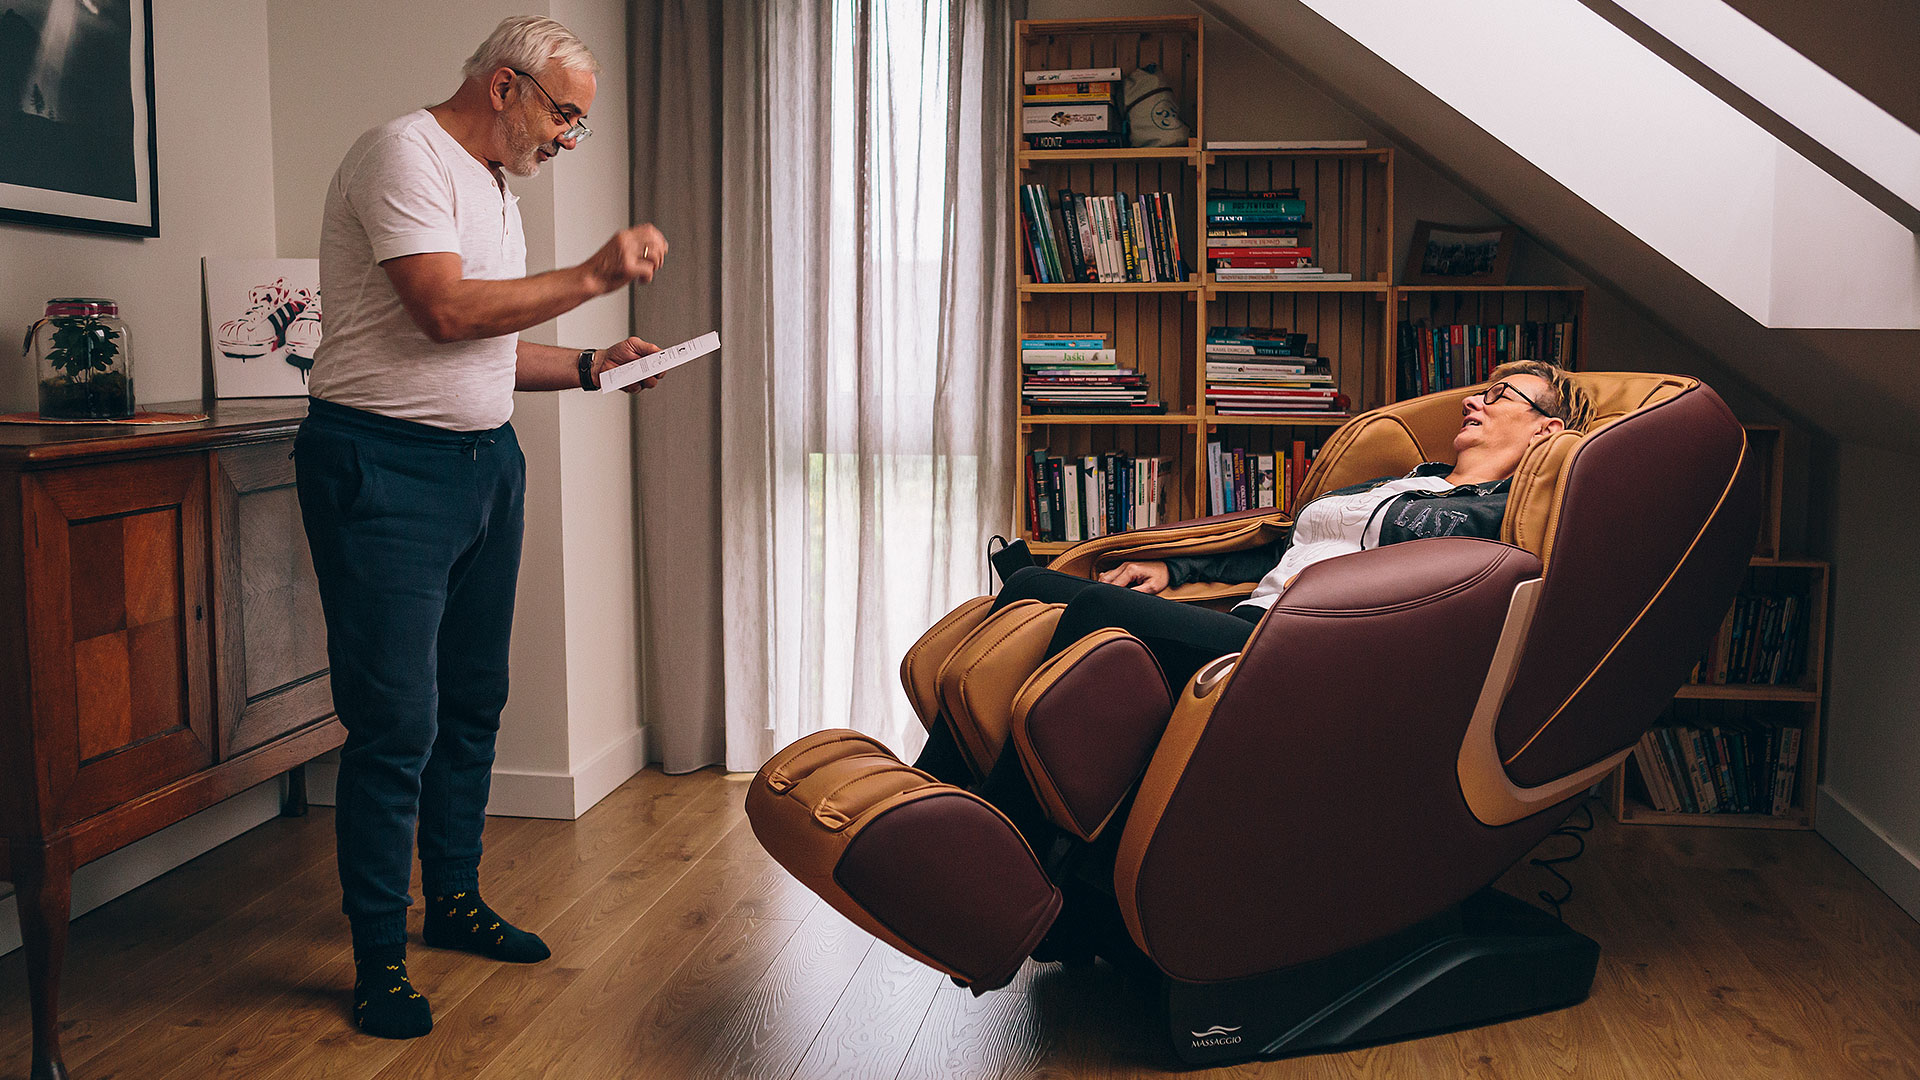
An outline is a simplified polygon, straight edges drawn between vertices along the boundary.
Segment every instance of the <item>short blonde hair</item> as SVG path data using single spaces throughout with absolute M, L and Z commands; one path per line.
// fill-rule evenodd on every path
M 1490 382 L 1496 382 L 1511 375 L 1526 374 L 1540 378 L 1550 385 L 1548 399 L 1537 402 L 1539 408 L 1548 415 L 1562 420 L 1567 430 L 1583 433 L 1594 420 L 1594 406 L 1586 392 L 1569 378 L 1568 373 L 1556 365 L 1542 361 L 1522 360 L 1500 365 L 1489 374 Z
M 584 43 L 562 24 L 550 18 L 529 15 L 505 18 L 463 64 L 463 76 L 468 79 L 484 78 L 497 69 L 507 66 L 536 76 L 553 66 L 597 74 L 601 66 Z

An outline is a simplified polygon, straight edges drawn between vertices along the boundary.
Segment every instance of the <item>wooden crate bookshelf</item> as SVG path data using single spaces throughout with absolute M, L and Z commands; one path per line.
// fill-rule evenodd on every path
M 1794 792 L 1785 814 L 1681 813 L 1656 810 L 1647 799 L 1637 760 L 1631 759 L 1607 778 L 1604 793 L 1616 819 L 1624 823 L 1791 829 L 1812 829 L 1816 822 L 1824 690 L 1824 650 L 1827 633 L 1829 566 L 1825 562 L 1780 557 L 1784 449 L 1781 429 L 1775 425 L 1748 424 L 1749 454 L 1762 474 L 1762 518 L 1755 552 L 1742 587 L 1742 592 L 1796 595 L 1805 603 L 1797 632 L 1803 636 L 1803 663 L 1799 678 L 1790 684 L 1689 682 L 1678 689 L 1670 714 L 1673 722 L 1696 727 L 1733 720 L 1761 720 L 1798 725 L 1802 732 Z
M 1352 274 L 1352 282 L 1220 283 L 1207 276 L 1209 286 L 1257 290 L 1314 290 L 1336 285 L 1357 291 L 1385 290 L 1392 268 L 1393 152 L 1389 147 L 1345 150 L 1206 151 L 1204 155 L 1205 187 L 1232 190 L 1297 190 L 1305 208 L 1316 264 L 1330 273 Z
M 1572 322 L 1574 326 L 1574 339 L 1566 367 L 1569 371 L 1582 368 L 1587 349 L 1585 337 L 1587 325 L 1585 289 L 1575 286 L 1515 285 L 1488 286 L 1395 285 L 1389 305 L 1393 313 L 1393 335 L 1396 377 L 1388 381 L 1389 400 L 1400 400 L 1398 346 L 1401 325 L 1481 325 Z M 1456 383 L 1468 386 L 1470 379 Z

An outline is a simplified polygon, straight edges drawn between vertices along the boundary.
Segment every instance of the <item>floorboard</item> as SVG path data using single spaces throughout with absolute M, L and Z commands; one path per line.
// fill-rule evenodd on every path
M 338 902 L 329 811 L 271 822 L 76 921 L 63 988 L 66 1055 L 76 1080 L 1132 1080 L 1177 1072 L 1162 1042 L 1151 992 L 1103 963 L 1070 968 L 1028 963 L 1007 988 L 978 997 L 867 935 L 800 885 L 761 850 L 742 812 L 745 778 L 709 771 L 674 778 L 648 769 L 575 822 L 490 819 L 482 891 L 498 910 L 547 938 L 556 955 L 543 965 L 513 966 L 415 945 L 409 970 L 436 1007 L 434 1032 L 400 1043 L 362 1037 L 349 1024 L 350 951 Z M 1179 1073 L 1207 1080 L 1470 1077 L 1476 1080 L 1745 1080 L 1751 1076 L 1920 1079 L 1920 927 L 1814 833 L 1623 826 L 1601 819 L 1567 873 L 1575 887 L 1564 918 L 1603 945 L 1591 1000 L 1572 1009 L 1478 1029 L 1345 1053 Z M 29 1050 L 23 961 L 18 954 L 0 960 L 0 1080 L 24 1078 Z M 1559 883 L 1523 862 L 1500 885 L 1532 902 Z M 1571 849 L 1557 837 L 1542 852 Z

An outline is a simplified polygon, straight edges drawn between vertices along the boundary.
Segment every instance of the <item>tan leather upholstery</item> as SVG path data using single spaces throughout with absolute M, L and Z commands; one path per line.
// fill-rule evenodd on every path
M 939 673 L 957 645 L 988 617 L 993 601 L 993 596 L 983 596 L 966 601 L 941 618 L 918 639 L 903 658 L 900 670 L 901 680 L 909 700 L 925 728 L 931 730 L 940 714 Z
M 976 776 L 985 778 L 998 760 L 1010 731 L 1012 702 L 1020 688 L 1045 659 L 1046 650 L 1065 605 L 1025 600 L 1013 602 L 980 623 L 957 644 L 940 670 L 937 684 L 943 713 L 950 724 L 957 743 Z
M 851 921 L 910 956 L 981 990 L 1005 985 L 1051 926 L 1061 906 L 1061 893 L 1046 876 L 1025 840 L 1000 812 L 977 797 L 900 763 L 883 745 L 854 731 L 829 729 L 799 740 L 767 761 L 749 788 L 745 808 L 757 839 L 794 876 Z
M 1292 519 L 1279 509 L 1267 508 L 1242 511 L 1163 526 L 1104 536 L 1075 545 L 1051 561 L 1048 567 L 1070 575 L 1091 578 L 1123 562 L 1159 560 L 1179 556 L 1210 556 L 1259 547 L 1284 537 L 1292 527 Z M 1238 583 L 1194 582 L 1164 591 L 1162 597 L 1183 602 L 1210 602 L 1245 598 L 1259 582 Z

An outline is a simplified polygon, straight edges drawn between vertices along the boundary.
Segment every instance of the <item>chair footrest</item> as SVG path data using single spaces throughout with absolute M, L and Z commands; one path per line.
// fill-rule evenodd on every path
M 828 730 L 801 739 L 770 759 L 753 781 L 746 799 L 747 816 L 761 845 L 796 878 L 848 918 L 891 945 L 979 991 L 1005 986 L 1044 936 L 1061 909 L 1062 898 L 1023 837 L 1003 814 L 980 798 L 903 764 L 879 742 L 849 730 Z

